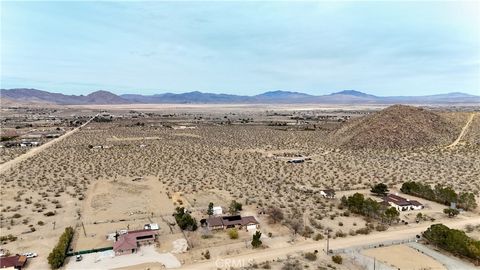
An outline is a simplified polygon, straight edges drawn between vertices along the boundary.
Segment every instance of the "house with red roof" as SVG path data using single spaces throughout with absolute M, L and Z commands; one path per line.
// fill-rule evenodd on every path
M 22 269 L 25 265 L 27 261 L 27 257 L 23 255 L 18 255 L 18 254 L 14 256 L 4 257 L 0 257 L 0 269 Z
M 139 247 L 143 245 L 149 245 L 155 243 L 158 237 L 157 230 L 144 229 L 146 230 L 140 230 L 128 231 L 126 234 L 116 235 L 116 241 L 114 242 L 113 249 L 116 255 L 119 255 L 135 253 L 137 252 Z

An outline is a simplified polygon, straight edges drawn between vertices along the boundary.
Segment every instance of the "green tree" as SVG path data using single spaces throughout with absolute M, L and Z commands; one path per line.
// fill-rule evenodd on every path
M 429 227 L 423 234 L 424 238 L 441 248 L 452 253 L 456 255 L 460 255 L 465 256 L 472 259 L 480 260 L 480 241 L 475 240 L 469 237 L 462 231 L 448 228 L 448 227 L 442 224 L 434 224 Z
M 375 185 L 371 188 L 371 193 L 372 193 L 378 196 L 385 196 L 389 191 L 389 190 L 386 184 L 382 183 L 379 183 Z
M 56 269 L 60 268 L 63 264 L 66 257 L 66 254 L 71 241 L 73 237 L 74 231 L 72 227 L 67 227 L 62 235 L 61 235 L 57 244 L 47 258 L 49 264 L 52 269 Z
M 451 208 L 447 208 L 442 211 L 450 217 L 454 217 L 458 215 L 459 214 L 459 210 Z
M 461 207 L 468 211 L 477 208 L 477 203 L 475 197 L 476 196 L 472 193 L 466 192 L 462 193 L 460 193 L 458 200 L 459 207 Z
M 446 205 L 450 205 L 451 202 L 456 202 L 457 200 L 457 195 L 455 191 L 450 187 L 443 187 L 440 185 L 436 185 L 434 190 L 436 198 L 434 199 Z
M 238 212 L 242 210 L 242 204 L 234 200 L 232 200 L 232 202 L 230 204 L 229 209 L 229 213 L 233 215 L 238 213 Z
M 186 211 L 184 207 L 177 207 L 174 216 L 179 227 L 183 230 L 195 231 L 198 227 L 196 220 Z
M 260 240 L 262 233 L 260 231 L 256 231 L 256 233 L 252 236 L 252 240 L 251 243 L 253 247 L 253 248 L 257 248 L 261 246 L 262 245 L 262 241 Z
M 208 206 L 207 213 L 209 216 L 213 215 L 213 206 L 214 206 L 213 202 L 210 202 Z
M 385 209 L 384 215 L 385 219 L 388 224 L 390 224 L 394 221 L 398 219 L 400 214 L 394 207 L 391 207 L 386 210 Z

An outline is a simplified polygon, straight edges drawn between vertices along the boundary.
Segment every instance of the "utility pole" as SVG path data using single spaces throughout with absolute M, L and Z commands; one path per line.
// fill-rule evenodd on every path
M 56 222 L 54 220 L 53 225 L 53 229 L 55 229 Z
M 326 230 L 327 236 L 327 247 L 326 252 L 328 256 L 329 253 L 329 238 L 330 234 L 329 236 L 330 230 L 328 229 Z
M 375 257 L 373 257 L 374 261 L 373 268 L 373 270 L 376 270 L 376 261 Z
M 87 237 L 85 227 L 84 228 L 84 224 L 82 221 L 83 233 L 84 231 L 84 236 Z

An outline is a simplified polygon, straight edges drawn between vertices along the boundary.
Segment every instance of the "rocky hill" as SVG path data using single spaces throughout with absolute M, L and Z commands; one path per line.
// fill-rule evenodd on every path
M 335 146 L 356 149 L 372 148 L 379 149 L 395 149 L 414 148 L 441 145 L 446 145 L 452 142 L 459 133 L 458 127 L 437 113 L 420 108 L 410 106 L 398 105 L 394 105 L 375 113 L 352 121 L 346 124 L 331 134 L 328 141 Z

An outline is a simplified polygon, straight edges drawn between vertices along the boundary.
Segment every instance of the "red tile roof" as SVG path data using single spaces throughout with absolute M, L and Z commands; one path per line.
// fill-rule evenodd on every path
M 137 239 L 138 237 L 149 236 L 153 236 L 157 234 L 157 230 L 151 230 L 145 229 L 147 230 L 138 230 L 128 231 L 126 234 L 120 235 L 119 240 L 114 243 L 113 247 L 114 251 L 121 250 L 126 250 L 133 249 L 137 248 Z
M 129 237 L 128 234 L 126 234 L 114 243 L 113 247 L 114 251 L 121 250 L 129 250 L 137 248 L 137 244 L 136 239 L 135 237 Z

